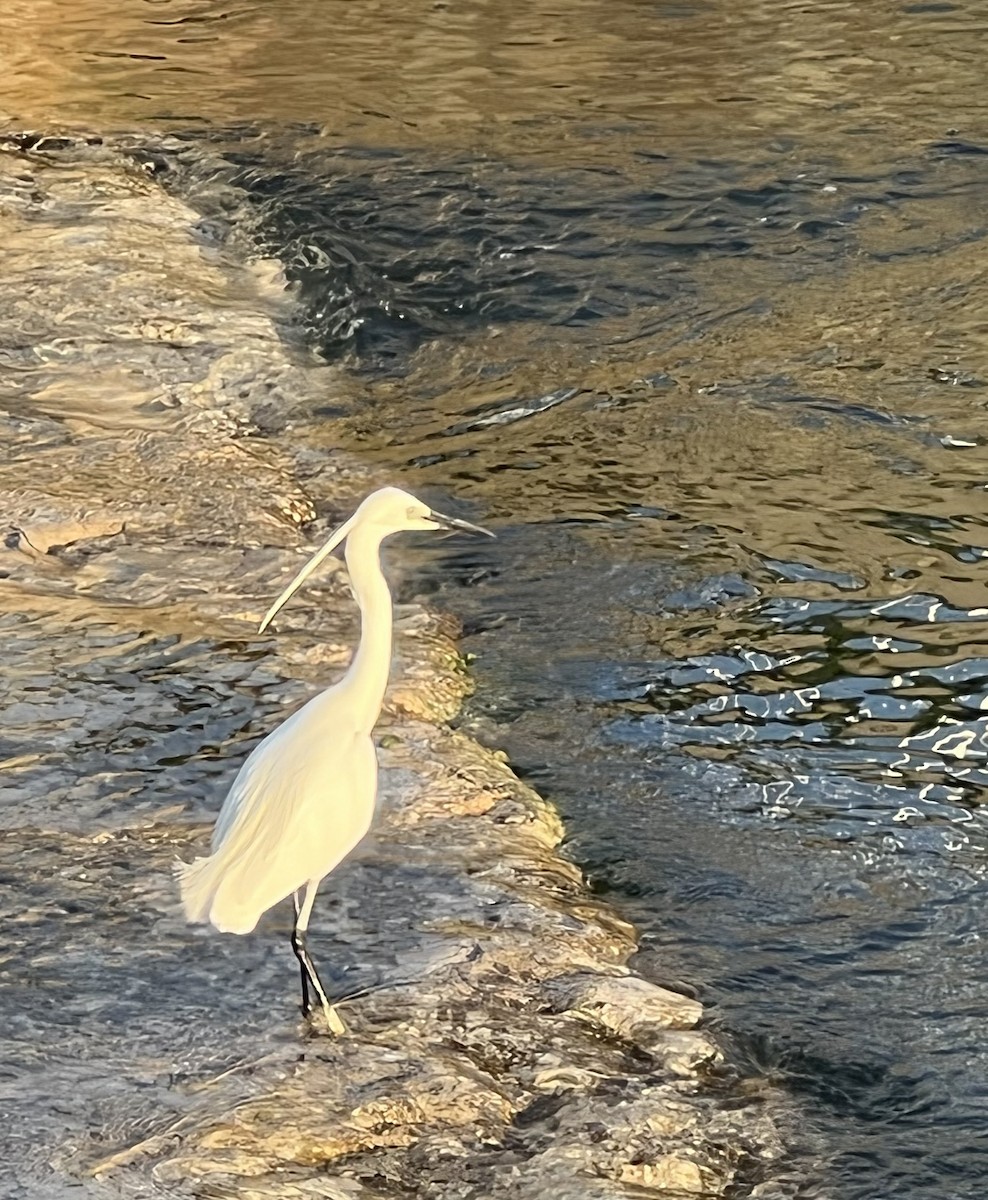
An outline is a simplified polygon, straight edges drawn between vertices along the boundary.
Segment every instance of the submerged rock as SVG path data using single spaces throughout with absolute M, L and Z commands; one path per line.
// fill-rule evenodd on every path
M 4 1000 L 0 1049 L 20 1103 L 9 1124 L 0 1180 L 12 1196 L 74 1185 L 84 1194 L 304 1197 L 587 1197 L 719 1195 L 762 1172 L 780 1148 L 765 1107 L 726 1091 L 721 1051 L 702 1029 L 702 1006 L 629 973 L 634 930 L 589 893 L 577 868 L 559 853 L 560 818 L 495 755 L 446 727 L 468 685 L 446 623 L 416 607 L 399 606 L 398 670 L 381 727 L 382 816 L 372 842 L 323 887 L 311 933 L 320 961 L 334 966 L 348 1033 L 338 1040 L 297 1021 L 288 913 L 270 912 L 254 935 L 228 939 L 183 923 L 170 865 L 202 848 L 212 817 L 246 751 L 296 703 L 335 678 L 356 632 L 342 571 L 328 570 L 272 637 L 255 637 L 256 620 L 297 564 L 298 529 L 320 512 L 335 516 L 378 479 L 348 457 L 300 448 L 273 417 L 332 387 L 332 372 L 306 363 L 283 340 L 281 301 L 268 281 L 198 235 L 198 215 L 98 141 L 42 143 L 9 140 L 0 161 L 0 217 L 8 249 L 0 274 L 4 345 L 19 358 L 18 387 L 5 417 L 12 451 L 0 469 L 0 503 L 9 535 L 0 554 L 0 619 L 7 663 L 2 758 Z

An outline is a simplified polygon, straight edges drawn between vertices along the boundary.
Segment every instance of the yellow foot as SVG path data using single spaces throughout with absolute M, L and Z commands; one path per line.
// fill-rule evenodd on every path
M 335 1036 L 343 1036 L 347 1032 L 346 1027 L 336 1008 L 332 1004 L 323 1003 L 323 1010 L 329 1032 Z

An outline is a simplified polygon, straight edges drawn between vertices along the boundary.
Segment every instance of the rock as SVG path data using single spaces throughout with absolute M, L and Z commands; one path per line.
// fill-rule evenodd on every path
M 626 1164 L 620 1171 L 621 1182 L 652 1190 L 692 1195 L 716 1192 L 717 1182 L 710 1172 L 704 1173 L 698 1165 L 689 1159 L 673 1155 L 666 1155 L 651 1163 Z
M 22 520 L 13 530 L 18 548 L 29 554 L 48 554 L 54 550 L 85 539 L 92 539 L 116 535 L 124 530 L 124 521 L 118 517 L 81 514 L 71 520 Z
M 640 977 L 625 973 L 602 975 L 575 974 L 551 980 L 550 991 L 560 1011 L 575 1011 L 648 1050 L 654 1045 L 669 1045 L 667 1030 L 692 1030 L 702 1019 L 702 1006 L 696 1001 L 653 984 Z
M 723 1195 L 744 1163 L 770 1161 L 779 1143 L 761 1097 L 708 1092 L 704 1075 L 720 1051 L 701 1031 L 701 1006 L 629 972 L 635 930 L 588 890 L 578 868 L 561 854 L 562 820 L 495 755 L 445 725 L 471 686 L 448 623 L 410 605 L 399 609 L 396 676 L 381 729 L 381 815 L 373 841 L 322 888 L 309 938 L 329 971 L 348 1033 L 335 1039 L 298 1020 L 287 909 L 271 911 L 252 935 L 235 939 L 188 927 L 179 909 L 172 864 L 202 851 L 216 809 L 249 747 L 294 706 L 330 682 L 346 663 L 358 623 L 342 570 L 328 571 L 263 639 L 254 634 L 259 617 L 298 565 L 301 550 L 378 480 L 365 466 L 288 428 L 331 378 L 297 362 L 278 334 L 283 305 L 265 276 L 200 234 L 198 214 L 154 182 L 185 145 L 140 150 L 153 178 L 99 140 L 8 138 L 0 155 L 0 337 L 18 352 L 18 415 L 0 416 L 8 454 L 0 464 L 0 499 L 15 546 L 3 558 L 4 727 L 1 874 L 18 882 L 0 911 L 0 935 L 6 950 L 0 1056 L 22 1102 L 9 1115 L 13 1141 L 33 1148 L 0 1164 L 13 1196 L 97 1187 L 100 1195 L 443 1200 L 616 1200 L 638 1189 Z

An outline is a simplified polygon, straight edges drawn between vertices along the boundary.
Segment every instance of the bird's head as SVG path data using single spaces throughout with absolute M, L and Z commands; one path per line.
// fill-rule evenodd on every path
M 438 513 L 409 493 L 396 487 L 385 487 L 374 492 L 364 500 L 348 521 L 334 531 L 323 545 L 306 563 L 270 608 L 260 624 L 259 632 L 263 632 L 278 611 L 316 568 L 341 542 L 358 531 L 367 531 L 379 540 L 399 532 L 423 530 L 454 532 L 459 531 L 494 537 L 490 531 L 466 521 Z
M 397 487 L 386 487 L 374 492 L 363 501 L 352 518 L 353 526 L 349 532 L 358 527 L 374 527 L 384 536 L 398 532 L 424 530 L 459 531 L 494 537 L 490 531 L 466 521 L 439 513 L 409 493 Z

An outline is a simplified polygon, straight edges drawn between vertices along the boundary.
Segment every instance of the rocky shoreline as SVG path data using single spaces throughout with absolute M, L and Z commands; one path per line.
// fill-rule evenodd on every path
M 337 965 L 348 1035 L 336 1041 L 298 1023 L 286 914 L 272 914 L 250 938 L 222 938 L 183 924 L 170 865 L 203 845 L 210 820 L 246 750 L 299 700 L 331 681 L 357 631 L 341 568 L 281 616 L 276 636 L 255 637 L 256 621 L 321 529 L 381 480 L 344 452 L 316 454 L 293 441 L 290 420 L 335 378 L 284 335 L 291 318 L 275 264 L 245 265 L 183 201 L 166 194 L 146 170 L 153 158 L 70 137 L 45 143 L 13 134 L 0 141 L 0 222 L 7 250 L 0 276 L 8 402 L 0 420 L 9 452 L 0 470 L 6 539 L 0 555 L 0 615 L 8 661 L 2 758 L 3 890 L 6 1098 L 13 1112 L 0 1182 L 10 1195 L 174 1195 L 260 1197 L 582 1197 L 767 1195 L 781 1146 L 767 1105 L 728 1088 L 720 1050 L 704 1031 L 701 1005 L 630 973 L 634 931 L 589 893 L 578 870 L 559 853 L 560 819 L 493 754 L 447 726 L 469 686 L 448 622 L 414 605 L 398 605 L 398 668 L 380 731 L 384 815 L 372 845 L 325 887 L 311 932 L 321 960 Z

